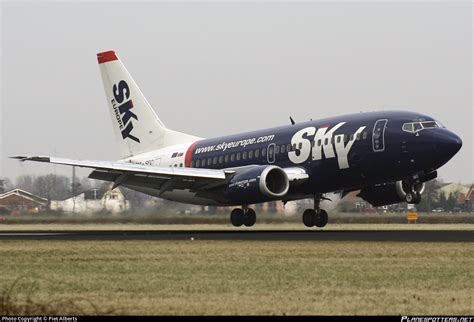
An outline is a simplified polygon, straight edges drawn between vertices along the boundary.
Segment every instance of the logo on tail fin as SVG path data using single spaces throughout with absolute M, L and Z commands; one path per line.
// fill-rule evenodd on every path
M 140 140 L 132 134 L 133 127 L 132 118 L 138 121 L 137 115 L 130 110 L 133 108 L 133 102 L 130 98 L 130 92 L 128 84 L 122 79 L 118 84 L 114 84 L 112 89 L 113 91 L 114 99 L 111 101 L 114 111 L 122 136 L 124 140 L 128 138 L 137 142 L 140 143 Z

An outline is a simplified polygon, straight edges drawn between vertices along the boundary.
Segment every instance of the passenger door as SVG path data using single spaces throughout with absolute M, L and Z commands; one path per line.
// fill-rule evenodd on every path
M 388 121 L 387 119 L 381 119 L 376 121 L 373 130 L 372 140 L 373 146 L 373 151 L 376 152 L 383 152 L 385 149 L 385 141 L 384 137 L 385 133 L 385 129 Z

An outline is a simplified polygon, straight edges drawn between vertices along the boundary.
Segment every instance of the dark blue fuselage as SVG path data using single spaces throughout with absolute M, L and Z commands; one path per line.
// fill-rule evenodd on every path
M 191 167 L 218 169 L 270 164 L 285 168 L 300 167 L 309 175 L 308 180 L 291 188 L 289 195 L 292 200 L 326 192 L 357 189 L 380 183 L 394 182 L 418 174 L 422 175 L 432 173 L 455 155 L 462 145 L 461 139 L 455 134 L 445 128 L 429 116 L 410 112 L 390 111 L 352 114 L 308 122 L 198 141 L 192 148 Z

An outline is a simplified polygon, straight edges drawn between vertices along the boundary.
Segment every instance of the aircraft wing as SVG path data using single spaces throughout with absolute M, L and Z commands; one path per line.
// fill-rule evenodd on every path
M 114 188 L 122 184 L 134 184 L 145 185 L 154 188 L 164 189 L 163 192 L 168 190 L 177 188 L 194 190 L 198 188 L 203 189 L 220 186 L 224 184 L 227 177 L 235 173 L 235 170 L 227 170 L 205 169 L 174 167 L 159 167 L 123 162 L 84 160 L 73 160 L 69 159 L 44 156 L 16 156 L 12 158 L 22 161 L 32 161 L 91 168 L 95 170 L 88 176 L 91 178 L 114 182 Z
M 89 168 L 95 169 L 88 178 L 114 182 L 112 189 L 120 185 L 132 185 L 151 188 L 160 190 L 159 195 L 167 191 L 175 189 L 189 189 L 192 191 L 210 191 L 222 187 L 230 176 L 251 166 L 238 168 L 220 169 L 187 168 L 181 167 L 157 167 L 125 162 L 86 160 L 76 160 L 43 156 L 14 156 L 13 159 L 17 159 L 21 161 L 32 161 Z M 295 184 L 305 180 L 309 177 L 304 170 L 300 168 L 284 168 L 283 170 L 287 173 L 290 183 Z

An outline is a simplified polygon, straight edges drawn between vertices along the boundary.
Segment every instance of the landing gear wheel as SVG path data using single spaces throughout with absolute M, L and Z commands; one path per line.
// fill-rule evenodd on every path
M 253 226 L 256 222 L 256 214 L 254 210 L 250 208 L 248 208 L 245 213 L 244 220 L 244 225 L 248 227 L 249 227 Z
M 414 203 L 414 199 L 415 199 L 414 195 L 415 194 L 410 192 L 406 194 L 405 199 L 406 202 L 411 204 Z
M 315 225 L 316 217 L 316 211 L 313 209 L 306 209 L 303 214 L 303 221 L 304 225 L 308 227 L 312 227 Z
M 232 210 L 230 217 L 231 222 L 233 226 L 238 227 L 242 226 L 244 223 L 245 218 L 243 210 L 239 208 L 236 208 Z
M 316 214 L 315 226 L 316 226 L 320 228 L 325 227 L 328 222 L 328 215 L 326 211 L 322 209 L 320 209 Z
M 421 201 L 421 195 L 417 190 L 414 194 L 414 197 L 412 203 L 415 204 L 419 204 Z

